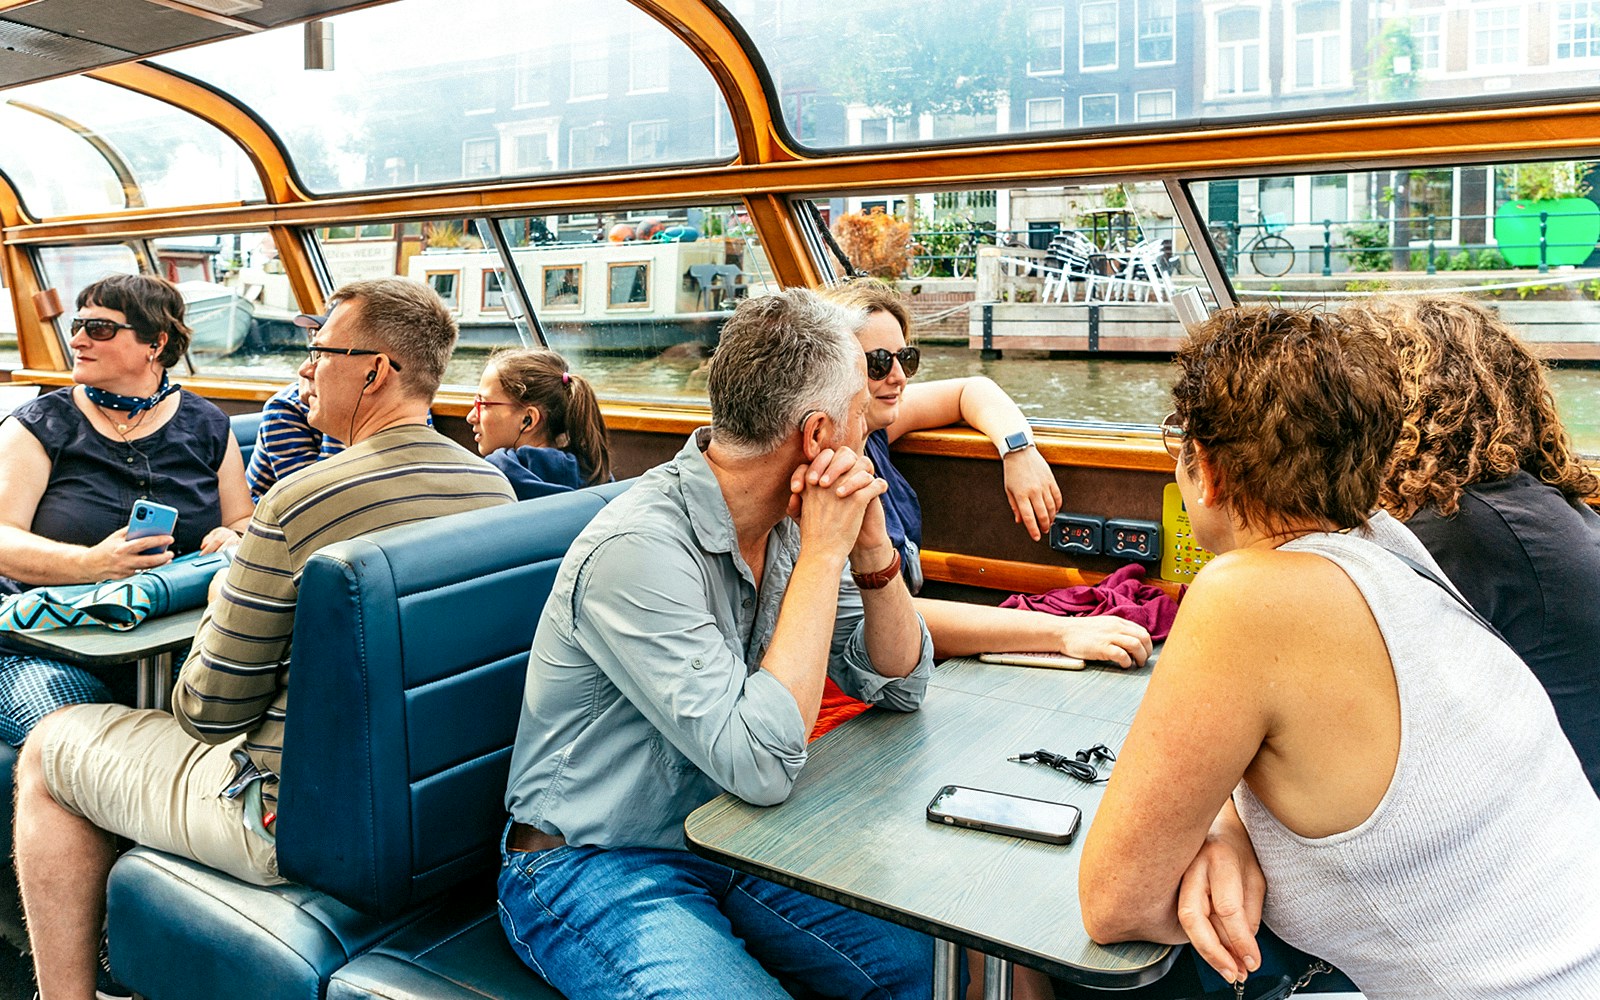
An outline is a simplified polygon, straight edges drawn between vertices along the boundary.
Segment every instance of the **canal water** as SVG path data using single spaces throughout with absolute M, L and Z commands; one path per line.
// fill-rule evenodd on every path
M 1031 419 L 1063 419 L 1154 424 L 1171 409 L 1169 393 L 1174 371 L 1169 359 L 1117 358 L 1053 358 L 1041 352 L 1010 351 L 1000 360 L 983 360 L 978 352 L 962 346 L 924 344 L 918 381 L 985 374 L 1006 389 Z M 659 356 L 604 354 L 573 355 L 568 360 L 593 383 L 603 397 L 657 401 L 704 400 L 705 388 L 704 358 L 697 354 L 675 355 L 675 350 Z M 1569 431 L 1584 454 L 1600 455 L 1600 368 L 1570 367 L 1552 371 L 1554 390 Z M 207 359 L 206 372 L 281 377 L 304 355 L 240 353 L 224 359 Z M 469 386 L 477 385 L 487 353 L 460 349 L 448 368 L 446 383 Z

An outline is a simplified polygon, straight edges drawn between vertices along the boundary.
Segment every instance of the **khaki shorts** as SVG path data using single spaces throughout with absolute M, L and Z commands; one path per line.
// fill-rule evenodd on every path
M 256 885 L 279 885 L 275 847 L 243 825 L 243 797 L 227 799 L 218 796 L 237 771 L 229 753 L 243 742 L 244 736 L 217 746 L 200 743 L 183 731 L 169 713 L 104 704 L 70 706 L 54 714 L 39 750 L 47 788 L 60 805 L 99 827 L 155 849 L 191 859 Z

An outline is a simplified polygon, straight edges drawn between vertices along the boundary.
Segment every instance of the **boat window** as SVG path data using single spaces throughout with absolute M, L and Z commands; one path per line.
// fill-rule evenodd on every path
M 1189 191 L 1237 297 L 1246 303 L 1262 301 L 1333 308 L 1399 292 L 1459 294 L 1483 301 L 1555 366 L 1550 376 L 1565 425 L 1582 452 L 1600 455 L 1600 190 L 1600 171 L 1587 162 L 1547 162 L 1228 179 L 1192 183 Z
M 1006 189 L 854 193 L 814 202 L 852 268 L 893 283 L 907 297 L 922 358 L 918 382 L 985 374 L 1002 386 L 1037 425 L 1063 421 L 1152 425 L 1170 410 L 1171 353 L 1185 338 L 1171 297 L 1186 287 L 1208 292 L 1165 187 L 1155 182 L 1112 184 L 1062 184 Z M 831 259 L 820 262 L 841 277 L 843 266 Z
M 605 397 L 617 399 L 704 401 L 704 366 L 724 322 L 741 299 L 779 287 L 742 204 L 698 206 L 638 206 L 498 219 L 496 223 L 549 346 L 561 352 Z M 463 345 L 505 346 L 519 343 L 504 318 L 481 321 L 472 315 L 462 315 Z M 480 251 L 463 264 L 464 281 L 470 290 L 474 272 L 497 254 Z
M 608 264 L 608 308 L 648 308 L 650 301 L 649 262 L 630 262 Z
M 436 292 L 447 307 L 453 312 L 460 312 L 460 299 L 458 293 L 459 271 L 430 271 L 426 272 L 426 282 Z M 490 272 L 486 270 L 483 274 L 485 284 L 489 279 Z
M 1021 131 L 1098 132 L 1138 129 L 1157 119 L 1203 126 L 1251 120 L 1319 118 L 1331 111 L 1412 105 L 1427 109 L 1513 103 L 1532 93 L 1564 100 L 1589 100 L 1600 44 L 1594 3 L 1480 3 L 1459 14 L 1439 2 L 1358 5 L 1327 0 L 1097 0 L 1075 4 L 978 2 L 932 8 L 923 0 L 826 0 L 807 4 L 725 0 L 770 73 L 772 97 L 786 131 L 799 145 L 817 150 L 978 140 Z
M 190 359 L 196 371 L 244 376 L 291 375 L 299 360 L 291 355 L 278 356 L 289 343 L 303 355 L 304 334 L 290 322 L 298 312 L 273 239 L 267 232 L 233 232 L 158 238 L 147 242 L 40 247 L 37 253 L 43 283 L 56 289 L 65 312 L 54 322 L 64 344 L 78 293 L 90 283 L 112 274 L 152 273 L 174 282 L 186 302 L 185 321 L 191 330 Z
M 4 147 L 0 149 L 0 167 L 12 183 L 25 210 L 37 219 L 76 214 L 91 214 L 123 209 L 128 205 L 124 185 L 105 157 L 87 140 L 56 120 L 0 101 L 0 133 L 6 137 Z
M 542 302 L 544 309 L 551 311 L 581 311 L 583 304 L 583 265 L 561 266 L 545 266 L 541 267 L 542 285 Z
M 76 76 L 13 89 L 4 94 L 6 106 L 69 131 L 111 171 L 116 181 L 115 191 L 79 191 L 72 177 L 56 177 L 56 164 L 45 158 L 50 167 L 34 176 L 54 189 L 49 202 L 28 206 L 47 215 L 79 214 L 117 208 L 155 208 L 200 204 L 262 201 L 264 197 L 258 174 L 243 149 L 215 127 L 168 104 L 123 88 Z M 30 150 L 28 159 L 40 160 L 39 151 Z
M 332 70 L 303 70 L 303 32 L 297 27 L 259 33 L 161 57 L 157 62 L 202 80 L 233 96 L 262 117 L 282 139 L 301 181 L 314 192 L 365 190 L 725 159 L 733 152 L 719 136 L 731 135 L 731 118 L 712 76 L 689 48 L 627 0 L 591 0 L 577 19 L 561 0 L 407 0 L 329 18 L 336 44 Z
M 480 305 L 481 310 L 487 312 L 506 311 L 504 280 L 504 269 L 494 268 L 485 270 L 484 274 L 481 300 Z

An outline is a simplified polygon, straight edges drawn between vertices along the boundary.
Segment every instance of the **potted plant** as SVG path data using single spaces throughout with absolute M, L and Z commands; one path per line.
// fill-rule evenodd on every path
M 1569 162 L 1549 162 L 1517 165 L 1507 186 L 1511 199 L 1497 208 L 1493 232 L 1499 249 L 1509 264 L 1516 267 L 1575 265 L 1589 259 L 1600 239 L 1600 206 L 1587 196 L 1592 188 L 1586 177 L 1593 164 Z

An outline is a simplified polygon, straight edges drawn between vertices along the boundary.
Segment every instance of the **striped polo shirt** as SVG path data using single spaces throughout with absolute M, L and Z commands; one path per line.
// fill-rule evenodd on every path
M 248 733 L 244 745 L 258 767 L 275 775 L 279 771 L 288 689 L 290 649 L 300 577 L 308 557 L 324 546 L 394 526 L 515 501 L 507 478 L 487 463 L 425 425 L 409 424 L 389 428 L 275 485 L 261 500 L 236 554 L 219 597 L 208 608 L 174 690 L 173 711 L 181 726 L 198 740 L 215 745 Z M 275 809 L 276 781 L 264 785 L 266 808 Z

